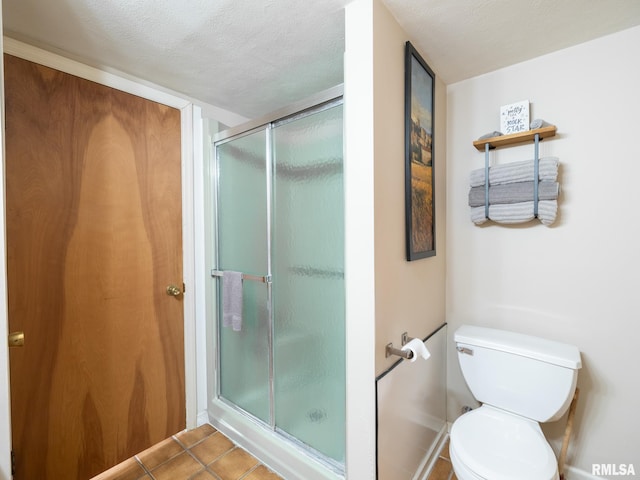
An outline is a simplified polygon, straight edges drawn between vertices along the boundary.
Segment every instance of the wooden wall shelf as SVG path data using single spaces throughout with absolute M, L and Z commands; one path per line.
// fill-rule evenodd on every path
M 505 135 L 474 141 L 473 144 L 478 151 L 484 151 L 487 143 L 490 145 L 490 149 L 493 149 L 505 146 L 534 141 L 536 133 L 541 140 L 545 138 L 556 136 L 556 126 L 550 125 L 537 129 L 513 134 Z

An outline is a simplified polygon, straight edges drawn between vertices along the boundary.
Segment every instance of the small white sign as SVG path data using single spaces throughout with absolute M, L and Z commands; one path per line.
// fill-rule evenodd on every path
M 519 102 L 502 106 L 500 109 L 500 118 L 501 132 L 506 135 L 530 130 L 529 129 L 530 120 L 529 107 L 529 100 L 524 100 Z

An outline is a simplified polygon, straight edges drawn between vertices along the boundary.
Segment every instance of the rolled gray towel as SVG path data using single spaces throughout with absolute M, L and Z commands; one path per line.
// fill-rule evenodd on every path
M 535 119 L 531 121 L 530 125 L 530 129 L 536 129 L 541 128 L 545 126 L 549 126 L 549 124 L 545 121 L 541 119 Z
M 479 137 L 478 140 L 482 140 L 504 135 L 499 131 L 494 131 L 485 134 Z
M 535 218 L 534 213 L 534 201 L 509 204 L 489 205 L 489 219 L 485 217 L 485 207 L 472 207 L 470 216 L 473 223 L 479 225 L 491 220 L 497 223 L 508 224 L 525 223 Z M 545 225 L 550 225 L 554 223 L 556 218 L 558 205 L 556 200 L 538 201 L 538 219 Z
M 534 160 L 526 160 L 489 167 L 489 185 L 495 185 L 518 182 L 534 181 Z M 558 168 L 559 162 L 558 157 L 544 157 L 539 160 L 539 180 L 553 182 L 557 181 Z M 484 168 L 472 170 L 470 176 L 470 186 L 475 187 L 484 185 L 485 181 L 485 172 Z
M 534 197 L 534 181 L 529 182 L 519 182 L 500 185 L 490 186 L 489 191 L 489 204 L 506 204 L 533 201 Z M 539 182 L 538 191 L 538 200 L 557 200 L 559 192 L 559 182 Z M 483 185 L 476 187 L 472 187 L 469 192 L 469 206 L 473 207 L 484 206 L 485 202 L 485 189 Z

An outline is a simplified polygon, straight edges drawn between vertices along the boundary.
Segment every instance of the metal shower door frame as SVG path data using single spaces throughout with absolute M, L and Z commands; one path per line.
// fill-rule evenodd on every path
M 343 86 L 339 85 L 300 102 L 291 105 L 266 116 L 226 130 L 215 135 L 212 140 L 213 163 L 211 187 L 215 194 L 212 196 L 213 210 L 213 234 L 215 245 L 213 259 L 215 266 L 211 270 L 211 277 L 221 278 L 222 273 L 219 269 L 220 262 L 219 253 L 219 230 L 218 226 L 220 198 L 219 200 L 220 162 L 218 155 L 218 147 L 230 142 L 258 132 L 265 131 L 265 160 L 267 207 L 267 236 L 265 240 L 267 245 L 267 273 L 251 272 L 256 274 L 247 276 L 249 280 L 262 281 L 267 285 L 268 333 L 267 343 L 269 352 L 268 366 L 269 378 L 269 420 L 267 424 L 259 418 L 248 412 L 221 395 L 220 368 L 221 357 L 220 352 L 221 339 L 220 330 L 220 305 L 215 311 L 214 347 L 215 353 L 214 379 L 215 383 L 214 393 L 216 398 L 262 427 L 267 426 L 272 432 L 277 432 L 275 412 L 274 345 L 274 327 L 272 285 L 273 199 L 275 174 L 275 155 L 273 141 L 273 133 L 275 128 L 336 106 L 343 104 Z M 221 282 L 216 282 L 217 299 L 221 298 Z M 307 450 L 314 457 L 323 461 L 318 455 Z

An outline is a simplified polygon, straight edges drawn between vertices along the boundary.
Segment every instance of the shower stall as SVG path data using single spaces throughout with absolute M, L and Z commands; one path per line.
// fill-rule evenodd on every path
M 341 88 L 335 88 L 310 101 L 215 136 L 210 168 L 213 227 L 211 237 L 211 276 L 216 305 L 212 308 L 214 378 L 209 411 L 212 422 L 238 443 L 281 470 L 288 469 L 305 478 L 338 478 L 344 474 L 345 448 L 345 332 L 343 141 L 343 106 Z M 231 278 L 235 271 L 242 274 L 241 300 L 242 312 L 241 325 L 225 326 L 223 321 L 224 297 L 225 274 Z

